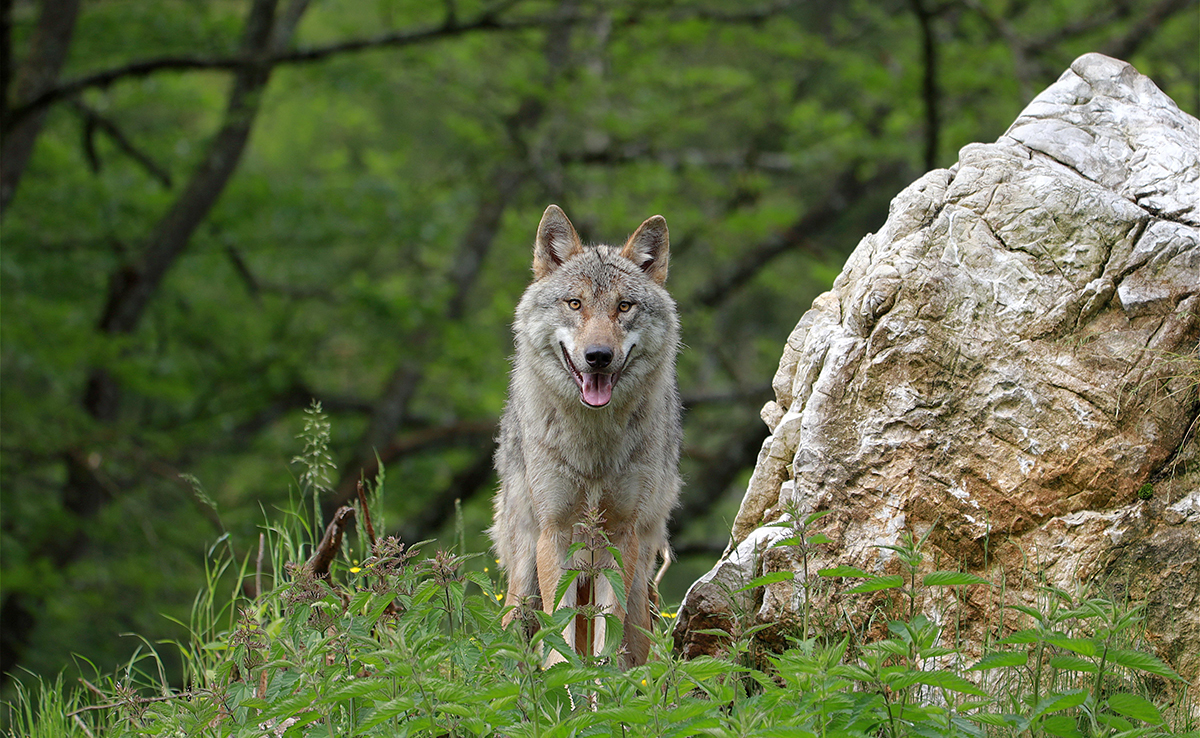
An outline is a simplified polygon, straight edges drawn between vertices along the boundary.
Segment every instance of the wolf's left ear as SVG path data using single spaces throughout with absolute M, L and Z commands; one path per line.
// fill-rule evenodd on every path
M 658 284 L 664 284 L 667 278 L 669 254 L 669 234 L 665 219 L 660 215 L 655 215 L 645 220 L 629 238 L 621 251 L 621 255 L 638 265 Z

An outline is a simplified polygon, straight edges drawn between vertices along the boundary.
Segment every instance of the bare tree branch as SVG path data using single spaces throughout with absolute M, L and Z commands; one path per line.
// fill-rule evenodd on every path
M 702 465 L 701 470 L 690 477 L 686 488 L 680 499 L 680 506 L 674 513 L 668 525 L 671 537 L 677 535 L 685 522 L 704 516 L 727 491 L 736 478 L 745 470 L 753 467 L 768 431 L 760 421 L 754 421 L 736 428 L 721 443 L 721 452 Z
M 481 199 L 473 219 L 464 237 L 453 265 L 450 277 L 454 290 L 447 306 L 446 317 L 451 320 L 462 319 L 465 306 L 484 259 L 492 244 L 501 224 L 501 219 L 513 196 L 518 190 L 525 170 L 524 166 L 500 165 L 492 176 L 489 193 Z
M 236 76 L 222 125 L 184 190 L 152 232 L 139 262 L 128 275 L 110 282 L 109 300 L 98 328 L 107 333 L 129 333 L 136 328 L 146 307 L 165 275 L 186 247 L 194 231 L 209 213 L 235 171 L 247 144 L 264 88 L 270 76 L 270 66 L 260 62 L 242 68 Z M 271 35 L 276 0 L 256 0 L 249 15 L 242 49 L 251 57 L 267 50 Z
M 318 392 L 299 381 L 276 395 L 246 420 L 237 425 L 228 435 L 228 442 L 236 446 L 246 444 L 263 429 L 271 425 L 289 412 L 307 408 L 314 399 L 319 400 L 324 410 L 331 414 L 369 414 L 374 406 L 366 401 L 354 397 L 334 396 Z
M 469 21 L 459 21 L 451 6 L 441 23 L 429 27 L 384 33 L 368 38 L 354 39 L 290 51 L 278 51 L 263 59 L 254 60 L 241 55 L 211 56 L 177 55 L 135 61 L 80 77 L 49 89 L 9 111 L 2 121 L 1 129 L 6 129 L 35 112 L 88 89 L 106 88 L 117 82 L 167 71 L 231 71 L 261 63 L 272 66 L 319 62 L 334 56 L 377 49 L 395 48 L 482 32 L 509 32 L 575 24 L 588 20 L 589 16 L 562 12 L 524 18 L 504 18 L 500 17 L 518 0 L 506 0 L 493 5 Z M 760 24 L 799 4 L 794 0 L 781 0 L 759 8 L 736 12 L 724 12 L 701 8 L 666 13 L 669 20 L 700 19 L 726 24 L 748 23 Z M 642 22 L 654 10 L 633 12 L 621 20 L 620 25 L 629 26 Z M 301 14 L 309 0 L 298 0 Z
M 170 189 L 172 185 L 171 174 L 136 147 L 112 120 L 102 115 L 94 109 L 77 100 L 72 102 L 72 106 L 84 121 L 83 137 L 85 153 L 94 172 L 99 172 L 102 164 L 95 148 L 94 135 L 97 130 L 107 135 L 119 149 L 137 163 L 153 178 L 161 183 L 165 188 Z
M 15 125 L 31 114 L 89 89 L 104 89 L 119 81 L 144 77 L 161 72 L 204 71 L 239 71 L 243 69 L 319 62 L 334 56 L 377 49 L 397 48 L 479 32 L 506 32 L 543 28 L 553 24 L 578 22 L 579 18 L 543 17 L 509 20 L 498 19 L 495 11 L 490 10 L 467 22 L 445 22 L 433 27 L 384 33 L 368 38 L 356 39 L 291 51 L 278 50 L 261 57 L 244 54 L 216 56 L 177 55 L 138 60 L 80 77 L 46 89 L 9 111 L 3 122 L 3 130 Z
M 386 465 L 406 456 L 439 447 L 490 442 L 495 433 L 497 425 L 497 419 L 481 419 L 428 427 L 403 433 L 378 448 L 378 459 Z M 345 471 L 332 498 L 324 502 L 325 514 L 339 506 L 346 504 L 356 496 L 357 483 L 361 477 L 372 478 L 379 471 L 373 448 L 370 461 L 353 468 L 354 472 Z
M 351 463 L 344 467 L 333 498 L 325 501 L 323 507 L 326 515 L 335 507 L 352 498 L 354 487 L 361 475 L 372 477 L 378 471 L 377 451 L 395 446 L 388 441 L 403 423 L 410 403 L 424 377 L 424 367 L 421 363 L 421 354 L 431 338 L 429 331 L 421 331 L 406 340 L 407 356 L 394 371 L 371 414 L 367 430 L 360 439 Z M 519 170 L 508 164 L 501 164 L 491 179 L 491 187 L 480 199 L 475 216 L 462 241 L 450 275 L 455 288 L 447 306 L 450 320 L 460 318 L 465 302 L 476 279 L 485 254 L 493 242 L 500 225 L 502 215 L 520 183 Z M 385 464 L 390 460 L 388 451 L 378 454 Z
M 687 410 L 703 405 L 715 405 L 747 402 L 752 400 L 764 402 L 770 398 L 772 391 L 771 383 L 765 383 L 761 385 L 746 387 L 738 387 L 731 390 L 721 392 L 693 393 L 684 394 L 681 399 L 683 405 Z
M 792 225 L 745 252 L 736 264 L 725 270 L 719 270 L 714 278 L 691 295 L 691 302 L 706 307 L 714 307 L 748 282 L 771 261 L 788 251 L 801 250 L 816 254 L 821 250 L 813 237 L 835 222 L 861 194 L 891 175 L 891 171 L 884 167 L 868 180 L 861 179 L 857 173 L 859 163 L 855 162 L 833 179 L 834 183 L 821 203 L 803 213 Z
M 996 36 L 1004 41 L 1013 57 L 1014 71 L 1017 80 L 1021 98 L 1028 99 L 1033 96 L 1034 82 L 1040 72 L 1027 47 L 1027 42 L 1006 18 L 994 14 L 979 0 L 963 0 L 965 6 L 972 10 L 990 26 Z
M 754 169 L 771 172 L 795 172 L 797 167 L 791 155 L 779 152 L 726 151 L 718 152 L 695 149 L 675 151 L 660 151 L 640 144 L 615 145 L 600 149 L 580 151 L 564 151 L 558 155 L 559 163 L 607 166 L 637 163 L 642 164 L 652 160 L 673 170 L 687 166 L 720 169 Z
M 1039 54 L 1056 48 L 1066 41 L 1086 34 L 1128 15 L 1131 11 L 1128 3 L 1120 2 L 1112 5 L 1103 12 L 1090 13 L 1072 23 L 1056 27 L 1051 32 L 1031 38 L 1026 42 L 1026 48 L 1030 53 Z
M 481 490 L 488 486 L 494 476 L 492 457 L 492 446 L 490 442 L 481 445 L 474 461 L 454 476 L 448 485 L 429 500 L 416 515 L 407 517 L 400 529 L 400 539 L 407 541 L 419 541 L 434 537 L 450 520 L 454 514 L 457 502 L 465 502 L 471 499 Z
M 1136 21 L 1125 34 L 1109 41 L 1103 48 L 1102 53 L 1120 59 L 1128 59 L 1147 41 L 1151 38 L 1151 32 L 1172 16 L 1188 8 L 1193 8 L 1200 4 L 1200 0 L 1163 0 L 1138 16 Z

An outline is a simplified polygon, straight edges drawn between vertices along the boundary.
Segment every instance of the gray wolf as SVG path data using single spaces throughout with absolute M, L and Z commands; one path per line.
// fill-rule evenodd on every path
M 515 348 L 506 407 L 501 421 L 495 462 L 500 480 L 490 534 L 508 579 L 506 605 L 538 601 L 547 613 L 554 609 L 555 594 L 571 545 L 584 539 L 577 525 L 589 510 L 599 509 L 610 544 L 619 551 L 626 603 L 623 609 L 606 577 L 579 578 L 563 597 L 560 607 L 583 605 L 585 596 L 623 622 L 622 665 L 626 668 L 646 662 L 650 640 L 640 629 L 651 629 L 652 573 L 659 551 L 668 556 L 666 521 L 680 494 L 678 463 L 682 433 L 675 365 L 679 330 L 675 304 L 663 285 L 668 273 L 669 240 L 666 222 L 659 214 L 645 220 L 621 247 L 605 245 L 584 246 L 562 209 L 550 204 L 538 225 L 533 256 L 533 279 L 517 306 L 514 324 Z M 583 627 L 564 630 L 568 645 L 581 653 L 597 653 L 605 638 L 604 618 L 596 618 L 590 644 Z M 576 551 L 571 569 L 584 567 Z M 504 615 L 505 626 L 514 619 L 515 608 Z M 546 664 L 562 659 L 562 654 L 550 653 Z M 610 569 L 616 566 L 611 554 L 603 552 Z

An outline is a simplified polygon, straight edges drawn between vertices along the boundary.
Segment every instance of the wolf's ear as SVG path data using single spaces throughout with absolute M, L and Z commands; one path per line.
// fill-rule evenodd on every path
M 667 278 L 669 254 L 669 234 L 665 219 L 660 215 L 654 215 L 646 220 L 629 238 L 621 251 L 621 255 L 638 265 L 658 284 L 664 284 Z
M 540 279 L 550 274 L 570 258 L 582 252 L 582 245 L 579 237 L 566 215 L 557 205 L 551 204 L 546 209 L 539 224 L 534 249 L 533 272 L 536 279 Z

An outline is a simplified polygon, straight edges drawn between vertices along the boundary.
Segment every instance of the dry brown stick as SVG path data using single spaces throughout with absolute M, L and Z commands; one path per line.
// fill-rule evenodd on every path
M 90 730 L 81 718 L 77 715 L 72 715 L 72 718 L 81 730 L 90 738 L 95 738 L 94 734 Z
M 356 492 L 360 503 L 365 526 L 372 551 L 373 551 L 376 543 L 376 536 L 373 525 L 367 500 L 361 479 L 357 484 Z
M 84 678 L 81 677 L 77 680 L 84 685 L 88 690 L 101 697 L 106 697 L 106 695 L 94 685 Z
M 67 717 L 74 717 L 85 712 L 115 708 L 132 702 L 140 705 L 175 700 L 175 699 L 196 697 L 197 693 L 189 691 L 190 692 L 181 692 L 153 697 L 135 697 L 128 701 L 116 702 L 97 705 L 89 705 L 67 713 Z
M 329 567 L 340 549 L 342 538 L 346 528 L 354 520 L 355 512 L 354 507 L 344 506 L 337 510 L 327 527 L 317 548 L 305 566 L 309 573 L 317 578 L 326 579 L 329 575 Z
M 262 595 L 262 577 L 265 542 L 265 534 L 260 531 L 258 552 L 256 560 L 255 581 L 255 597 L 256 599 Z

